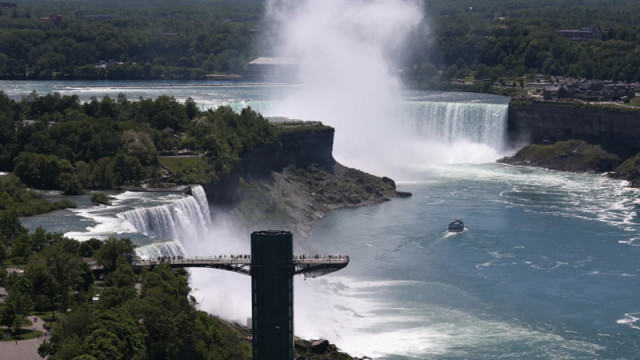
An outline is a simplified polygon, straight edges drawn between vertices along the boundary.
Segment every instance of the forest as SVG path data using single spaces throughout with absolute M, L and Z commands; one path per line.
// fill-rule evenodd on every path
M 30 323 L 24 315 L 37 314 L 53 328 L 47 341 L 42 343 L 38 350 L 39 355 L 54 360 L 171 359 L 251 359 L 251 345 L 238 332 L 217 318 L 196 309 L 196 300 L 189 295 L 188 276 L 184 270 L 175 272 L 164 263 L 151 270 L 135 271 L 126 259 L 134 251 L 130 239 L 91 240 L 80 242 L 66 238 L 59 234 L 46 233 L 40 228 L 30 234 L 21 225 L 15 213 L 0 211 L 0 244 L 6 246 L 5 253 L 13 263 L 22 264 L 23 273 L 9 272 L 0 267 L 0 284 L 6 288 L 8 293 L 0 307 L 0 325 L 5 326 L 11 336 L 17 338 L 27 338 L 35 334 L 22 328 Z M 86 259 L 94 259 L 102 270 L 96 273 L 90 266 Z
M 43 2 L 20 0 L 0 7 L 0 79 L 206 79 L 208 75 L 246 75 L 247 64 L 256 57 L 274 55 L 265 36 L 270 31 L 263 21 L 265 0 L 168 1 L 164 0 L 131 2 L 118 0 L 107 3 L 95 1 L 79 1 Z M 417 31 L 410 39 L 409 54 L 397 65 L 407 83 L 417 88 L 444 88 L 454 79 L 498 79 L 506 77 L 532 77 L 537 74 L 607 80 L 640 81 L 638 49 L 640 29 L 640 3 L 632 0 L 565 0 L 561 1 L 491 0 L 484 1 L 454 0 L 423 0 L 429 31 Z M 570 40 L 558 34 L 559 30 L 581 29 L 585 27 L 597 30 L 597 38 L 580 41 Z M 61 16 L 59 24 L 55 20 L 57 15 Z
M 138 184 L 142 181 L 169 181 L 166 177 L 160 178 L 159 154 L 175 152 L 179 148 L 188 147 L 198 161 L 197 166 L 185 167 L 183 173 L 174 173 L 170 180 L 180 182 L 213 182 L 238 167 L 242 153 L 257 145 L 275 140 L 276 128 L 254 111 L 246 109 L 239 114 L 226 107 L 202 111 L 191 99 L 182 104 L 170 97 L 129 101 L 123 96 L 80 103 L 76 96 L 61 96 L 56 93 L 43 96 L 31 95 L 16 102 L 0 91 L 0 167 L 4 173 L 0 178 L 0 284 L 8 292 L 0 306 L 0 323 L 9 339 L 25 339 L 37 333 L 22 329 L 28 324 L 27 315 L 37 314 L 53 327 L 50 338 L 39 347 L 39 354 L 50 359 L 250 359 L 251 351 L 247 330 L 233 327 L 197 309 L 195 299 L 189 295 L 188 276 L 184 270 L 175 272 L 166 266 L 134 271 L 128 260 L 134 252 L 130 239 L 91 240 L 80 242 L 38 229 L 31 234 L 21 224 L 20 217 L 76 206 L 66 198 L 52 203 L 38 189 L 55 189 L 67 194 L 80 194 L 89 189 L 106 189 L 125 184 Z M 109 203 L 104 193 L 93 191 L 90 199 L 96 203 Z M 93 258 L 98 268 L 89 267 Z M 9 268 L 22 269 L 21 275 Z
M 432 33 L 422 37 L 425 41 L 414 48 L 405 66 L 405 80 L 419 88 L 446 87 L 452 80 L 469 78 L 478 80 L 523 77 L 533 80 L 538 73 L 548 76 L 580 77 L 591 79 L 627 81 L 640 81 L 640 59 L 638 55 L 638 45 L 640 41 L 640 3 L 632 0 L 571 0 L 555 1 L 491 0 L 482 2 L 458 0 L 447 1 L 425 0 L 425 7 Z M 581 29 L 586 27 L 597 30 L 597 38 L 582 41 L 570 40 L 560 35 L 557 31 Z
M 131 2 L 117 0 L 108 2 L 70 0 L 57 2 L 19 1 L 0 6 L 0 79 L 205 79 L 209 75 L 245 75 L 249 62 L 259 56 L 274 55 L 264 38 L 270 29 L 263 21 L 265 0 L 168 1 L 164 0 Z M 638 45 L 640 35 L 640 3 L 633 0 L 565 0 L 561 1 L 489 0 L 480 2 L 465 0 L 423 0 L 429 31 L 417 30 L 410 40 L 409 52 L 397 66 L 407 83 L 417 88 L 446 88 L 454 79 L 500 79 L 535 75 L 581 77 L 592 79 L 627 81 L 640 81 Z M 570 40 L 560 35 L 558 31 L 585 28 L 597 29 L 597 38 L 580 41 Z M 59 24 L 55 21 L 57 15 L 61 16 Z
M 140 186 L 142 182 L 212 183 L 228 174 L 240 164 L 241 154 L 259 145 L 276 140 L 277 128 L 268 124 L 267 120 L 249 108 L 238 114 L 228 107 L 221 107 L 214 110 L 202 110 L 189 98 L 183 105 L 171 97 L 161 96 L 155 99 L 139 99 L 132 102 L 125 97 L 96 99 L 81 104 L 76 96 L 62 96 L 57 93 L 40 96 L 34 95 L 15 101 L 0 91 L 0 171 L 11 172 L 26 186 L 38 189 L 61 190 L 67 195 L 83 194 L 87 189 L 110 189 L 124 185 Z M 174 154 L 181 150 L 187 154 L 191 164 L 168 174 L 161 167 L 159 156 L 163 154 Z
M 18 6 L 0 6 L 0 77 L 6 79 L 186 79 L 204 78 L 208 73 L 241 73 L 246 65 L 256 55 L 252 45 L 262 19 L 263 4 L 258 0 L 170 1 L 111 1 L 107 3 L 96 1 L 75 1 L 43 2 L 26 0 L 12 3 Z M 60 22 L 54 21 L 59 14 Z
M 52 328 L 49 338 L 37 349 L 40 355 L 49 359 L 72 360 L 151 359 L 250 359 L 251 348 L 248 329 L 231 325 L 197 309 L 195 300 L 190 294 L 187 272 L 161 265 L 149 270 L 133 269 L 129 260 L 135 251 L 129 239 L 88 240 L 81 242 L 38 228 L 31 234 L 21 224 L 20 217 L 76 206 L 66 199 L 55 202 L 48 200 L 39 189 L 55 189 L 67 194 L 79 194 L 92 189 L 91 202 L 108 205 L 108 197 L 99 190 L 145 181 L 194 183 L 199 182 L 214 182 L 238 167 L 243 153 L 261 144 L 276 141 L 280 130 L 248 107 L 238 114 L 228 107 L 220 107 L 215 110 L 202 110 L 189 98 L 182 104 L 169 96 L 131 101 L 122 96 L 79 103 L 77 96 L 62 96 L 57 93 L 40 96 L 33 94 L 16 102 L 0 92 L 0 152 L 2 156 L 0 182 L 0 286 L 8 291 L 0 306 L 0 340 L 26 339 L 41 335 L 36 331 L 24 330 L 31 324 L 30 316 L 37 315 Z M 198 159 L 169 177 L 160 175 L 160 154 L 172 154 L 188 147 L 191 154 L 185 159 Z M 350 358 L 342 353 L 339 358 Z

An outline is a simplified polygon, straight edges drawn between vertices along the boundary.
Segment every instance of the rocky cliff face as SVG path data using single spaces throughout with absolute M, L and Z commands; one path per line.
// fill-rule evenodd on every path
M 508 131 L 510 143 L 514 145 L 521 145 L 529 143 L 552 143 L 565 140 L 584 140 L 591 144 L 598 144 L 608 151 L 619 155 L 624 158 L 640 152 L 640 111 L 617 108 L 609 108 L 590 106 L 565 105 L 546 102 L 533 102 L 529 104 L 521 104 L 513 101 L 509 106 L 508 115 Z
M 272 171 L 279 172 L 288 166 L 305 167 L 314 164 L 321 169 L 331 170 L 335 162 L 332 154 L 334 134 L 335 130 L 331 127 L 314 124 L 309 125 L 299 124 L 292 124 L 281 132 L 277 142 L 260 146 L 243 155 L 241 166 L 229 176 L 214 184 L 203 185 L 210 203 L 221 205 L 231 205 L 238 200 L 236 190 L 241 178 L 245 181 L 268 178 Z
M 280 133 L 279 142 L 258 147 L 244 157 L 242 166 L 243 178 L 258 178 L 267 175 L 272 171 L 280 171 L 287 166 L 306 167 L 313 164 L 321 169 L 330 170 L 335 163 L 332 153 L 335 129 L 331 127 L 314 124 L 309 125 L 294 124 L 280 126 L 289 128 Z
M 374 176 L 355 169 L 345 167 L 336 162 L 332 155 L 334 128 L 315 125 L 282 129 L 277 142 L 259 147 L 243 156 L 241 168 L 219 183 L 203 185 L 210 203 L 230 216 L 236 224 L 242 224 L 247 230 L 264 229 L 291 229 L 303 238 L 308 237 L 313 224 L 327 213 L 336 209 L 374 204 L 386 201 L 397 196 L 406 197 L 412 194 L 396 191 L 394 180 Z

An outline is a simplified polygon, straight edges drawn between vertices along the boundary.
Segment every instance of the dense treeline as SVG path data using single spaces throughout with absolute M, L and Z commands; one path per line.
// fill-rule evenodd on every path
M 476 79 L 495 79 L 537 74 L 578 77 L 607 80 L 640 81 L 640 60 L 637 49 L 640 38 L 640 3 L 633 0 L 572 0 L 560 1 L 492 0 L 479 2 L 426 0 L 425 5 L 433 33 L 426 38 L 416 38 L 416 45 L 405 70 L 407 80 L 417 86 L 438 86 L 453 80 L 472 77 Z M 573 41 L 561 36 L 557 30 L 579 29 L 583 27 L 590 27 L 599 31 L 598 38 L 590 40 Z
M 174 154 L 180 148 L 199 154 L 197 165 L 181 169 L 169 180 L 186 183 L 200 183 L 215 182 L 238 166 L 241 154 L 262 143 L 273 141 L 275 129 L 261 116 L 250 109 L 244 109 L 239 115 L 226 106 L 213 110 L 202 110 L 189 98 L 183 105 L 171 97 L 161 96 L 154 100 L 146 99 L 131 102 L 121 95 L 115 100 L 108 97 L 81 104 L 76 96 L 61 96 L 56 93 L 40 97 L 34 94 L 19 101 L 12 100 L 0 91 L 0 171 L 12 171 L 27 186 L 40 189 L 60 189 L 66 194 L 81 194 L 87 189 L 108 189 L 122 185 L 139 185 L 141 181 L 159 179 L 160 174 L 158 156 L 162 153 Z
M 40 228 L 30 235 L 21 225 L 18 218 L 10 212 L 0 212 L 0 243 L 4 249 L 0 254 L 24 265 L 22 274 L 0 270 L 0 285 L 7 289 L 8 294 L 0 307 L 0 325 L 6 326 L 13 336 L 18 336 L 25 321 L 25 316 L 34 312 L 52 313 L 50 321 L 57 321 L 48 341 L 39 347 L 39 354 L 52 360 L 97 359 L 250 359 L 250 343 L 240 340 L 238 334 L 222 322 L 195 308 L 196 303 L 190 292 L 186 272 L 174 273 L 166 264 L 137 274 L 126 259 L 134 251 L 130 239 L 89 240 L 81 243 L 56 234 L 46 233 Z M 104 269 L 98 281 L 88 264 L 86 258 L 94 258 Z M 140 284 L 140 292 L 136 288 L 136 282 Z
M 248 62 L 254 57 L 253 42 L 254 36 L 260 25 L 263 5 L 260 0 L 174 1 L 128 1 L 118 0 L 107 3 L 95 1 L 40 2 L 26 0 L 16 2 L 16 7 L 0 8 L 0 77 L 8 79 L 174 79 L 204 78 L 209 73 L 241 73 Z M 51 15 L 62 15 L 61 22 L 57 24 L 53 20 L 41 20 Z M 102 66 L 95 65 L 103 60 Z
M 211 73 L 244 73 L 248 62 L 258 56 L 268 55 L 270 51 L 260 32 L 269 25 L 263 23 L 264 0 L 168 1 L 163 0 L 130 2 L 117 0 L 106 3 L 90 1 L 42 2 L 24 0 L 16 2 L 16 7 L 0 7 L 0 79 L 200 79 Z M 640 39 L 640 3 L 634 0 L 565 0 L 561 1 L 493 0 L 474 2 L 463 0 L 423 0 L 430 31 L 417 33 L 411 40 L 410 52 L 401 65 L 407 82 L 417 87 L 441 86 L 461 78 L 494 79 L 535 74 L 573 76 L 607 80 L 640 81 L 640 63 L 636 48 Z M 559 35 L 558 30 L 577 29 L 589 26 L 599 31 L 597 38 L 585 41 L 571 41 Z M 58 27 L 53 20 L 40 20 L 50 14 L 63 15 Z

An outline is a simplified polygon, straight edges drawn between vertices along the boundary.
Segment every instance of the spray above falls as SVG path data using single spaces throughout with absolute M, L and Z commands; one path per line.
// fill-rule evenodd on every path
M 396 0 L 268 0 L 266 23 L 272 27 L 273 35 L 270 40 L 276 56 L 295 59 L 299 67 L 295 81 L 302 85 L 292 88 L 271 110 L 271 114 L 309 120 L 318 120 L 336 128 L 334 154 L 337 159 L 347 165 L 370 170 L 366 163 L 377 157 L 372 163 L 379 163 L 390 154 L 386 148 L 372 145 L 378 143 L 381 137 L 385 137 L 385 141 L 400 141 L 400 134 L 395 130 L 393 104 L 399 99 L 402 86 L 398 76 L 398 64 L 409 36 L 424 27 L 422 3 L 417 1 Z

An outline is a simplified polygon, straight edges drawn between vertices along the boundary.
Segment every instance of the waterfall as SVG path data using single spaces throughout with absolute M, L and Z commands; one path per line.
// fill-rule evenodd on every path
M 410 126 L 412 131 L 418 136 L 427 140 L 451 144 L 464 141 L 471 143 L 486 145 L 498 151 L 502 150 L 505 146 L 507 126 L 507 115 L 508 105 L 502 104 L 478 103 L 446 102 L 437 102 L 422 101 L 418 102 L 408 102 L 403 108 L 406 112 L 406 118 L 411 122 Z
M 394 106 L 396 112 L 407 122 L 410 133 L 418 136 L 425 140 L 449 143 L 464 141 L 471 143 L 486 145 L 498 151 L 502 150 L 506 144 L 508 104 L 502 103 L 427 101 L 406 101 L 398 103 Z M 242 101 L 229 104 L 233 110 L 239 113 L 243 108 L 250 107 L 266 116 L 290 116 L 296 118 L 295 114 L 278 113 L 273 111 L 277 107 L 277 103 L 270 101 Z M 333 125 L 331 119 L 313 118 L 324 122 L 328 125 Z M 306 118 L 303 116 L 296 116 L 300 118 Z
M 210 211 L 204 190 L 201 186 L 193 186 L 191 190 L 192 196 L 187 196 L 165 204 L 149 207 L 143 207 L 134 209 L 118 214 L 120 218 L 128 221 L 138 231 L 148 236 L 160 239 L 169 239 L 173 241 L 155 243 L 137 248 L 136 251 L 139 256 L 147 258 L 168 255 L 175 255 L 184 254 L 188 244 L 196 243 L 205 238 L 212 228 Z
M 406 92 L 403 100 L 394 100 L 384 109 L 369 109 L 367 105 L 360 106 L 356 103 L 349 103 L 338 116 L 325 110 L 333 108 L 333 102 L 322 102 L 317 106 L 305 106 L 304 99 L 290 99 L 252 102 L 250 106 L 261 110 L 266 117 L 282 116 L 296 119 L 317 120 L 336 129 L 333 153 L 335 159 L 343 164 L 376 174 L 402 177 L 407 168 L 420 169 L 429 164 L 488 163 L 507 155 L 507 130 L 508 98 L 492 95 L 464 93 L 416 93 Z M 234 103 L 235 112 L 249 103 Z M 367 104 L 377 101 L 371 98 Z M 384 139 L 375 142 L 370 139 Z
M 136 254 L 140 257 L 144 259 L 155 259 L 159 257 L 166 256 L 184 255 L 186 252 L 180 241 L 170 241 L 154 243 L 149 245 L 139 246 L 135 248 Z

